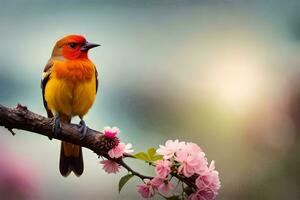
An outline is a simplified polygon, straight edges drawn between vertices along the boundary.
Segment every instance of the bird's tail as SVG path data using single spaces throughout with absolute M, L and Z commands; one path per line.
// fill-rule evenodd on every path
M 83 172 L 84 168 L 83 163 L 82 151 L 81 147 L 70 143 L 65 142 L 61 142 L 60 160 L 59 167 L 61 175 L 67 177 L 70 173 L 72 170 L 76 176 L 80 176 Z
M 76 176 L 80 176 L 83 172 L 84 169 L 82 151 L 81 146 L 76 145 L 66 142 L 62 141 L 64 142 L 61 142 L 60 159 L 59 166 L 60 172 L 62 176 L 67 177 L 70 173 L 72 170 Z M 60 116 L 62 122 L 65 122 L 70 123 L 70 118 Z

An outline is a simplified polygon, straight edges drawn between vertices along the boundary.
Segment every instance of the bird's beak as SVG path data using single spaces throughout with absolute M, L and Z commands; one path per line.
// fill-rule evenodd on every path
M 81 46 L 80 50 L 83 51 L 87 51 L 92 48 L 99 46 L 101 46 L 101 45 L 93 43 L 87 42 L 82 46 Z

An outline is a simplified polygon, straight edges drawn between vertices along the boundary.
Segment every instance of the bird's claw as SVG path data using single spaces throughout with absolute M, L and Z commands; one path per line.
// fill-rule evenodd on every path
M 54 136 L 57 137 L 60 132 L 61 126 L 60 118 L 58 116 L 54 118 L 54 122 L 52 130 Z M 49 137 L 50 141 L 52 138 Z
M 79 124 L 80 128 L 79 126 L 79 132 L 81 133 L 80 140 L 83 140 L 85 137 L 87 133 L 88 127 L 86 125 L 85 121 L 81 119 L 80 123 Z

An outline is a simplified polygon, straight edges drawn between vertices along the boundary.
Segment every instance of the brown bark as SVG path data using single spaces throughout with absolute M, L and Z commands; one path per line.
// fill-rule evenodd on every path
M 108 156 L 107 152 L 101 151 L 100 137 L 103 137 L 102 133 L 89 128 L 85 138 L 80 140 L 81 135 L 79 131 L 79 126 L 75 124 L 70 124 L 62 123 L 60 132 L 58 136 L 56 137 L 53 135 L 52 130 L 54 120 L 51 118 L 47 118 L 32 112 L 25 107 L 19 104 L 14 108 L 9 108 L 4 106 L 0 104 L 0 126 L 4 126 L 6 128 L 14 135 L 15 133 L 12 129 L 17 129 L 24 130 L 57 139 L 65 141 L 85 147 L 93 151 L 98 155 L 114 161 L 121 165 L 130 172 L 130 173 L 139 177 L 142 179 L 150 179 L 153 177 L 145 176 L 135 171 L 124 162 L 122 158 L 118 159 L 113 159 Z M 133 157 L 130 155 L 123 155 L 126 157 Z
M 21 105 L 17 105 L 16 108 L 9 108 L 4 106 L 0 104 L 0 126 L 3 126 L 12 131 L 12 129 L 19 129 L 28 131 L 32 132 L 60 140 L 62 140 L 85 147 L 93 151 L 99 155 L 106 156 L 106 153 L 99 150 L 99 139 L 102 133 L 88 128 L 87 136 L 82 140 L 80 140 L 80 134 L 78 125 L 72 124 L 68 124 L 62 123 L 61 130 L 60 134 L 56 138 L 52 132 L 53 122 L 53 118 L 47 118 L 32 112 L 27 109 L 27 107 Z

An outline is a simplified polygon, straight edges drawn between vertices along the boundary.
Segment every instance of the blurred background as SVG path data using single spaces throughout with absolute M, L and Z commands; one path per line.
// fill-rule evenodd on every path
M 278 0 L 252 1 L 219 0 L 185 1 L 174 0 L 152 1 L 131 0 L 127 1 L 86 1 L 74 0 L 6 1 L 0 0 L 0 103 L 12 107 L 21 102 L 30 109 L 45 116 L 42 100 L 40 85 L 41 73 L 50 55 L 55 41 L 66 35 L 75 33 L 85 35 L 90 42 L 101 43 L 101 47 L 91 50 L 90 57 L 97 66 L 100 79 L 100 87 L 95 104 L 86 117 L 87 125 L 101 131 L 104 126 L 118 126 L 121 130 L 120 136 L 123 141 L 132 143 L 136 152 L 162 144 L 168 139 L 178 139 L 198 143 L 206 153 L 209 161 L 215 160 L 222 184 L 218 200 L 263 200 L 300 199 L 300 43 L 300 0 L 282 1 Z M 17 135 L 13 137 L 6 129 L 0 126 L 0 199 L 140 199 L 135 186 L 140 180 L 132 179 L 118 195 L 118 182 L 120 177 L 126 174 L 125 170 L 116 175 L 108 175 L 102 170 L 96 155 L 88 150 L 84 149 L 85 172 L 79 179 L 71 174 L 68 178 L 64 178 L 59 174 L 58 166 L 60 142 L 41 136 L 16 130 Z M 148 174 L 154 173 L 145 165 L 139 162 L 132 163 L 134 167 Z

